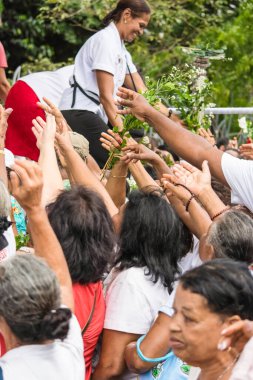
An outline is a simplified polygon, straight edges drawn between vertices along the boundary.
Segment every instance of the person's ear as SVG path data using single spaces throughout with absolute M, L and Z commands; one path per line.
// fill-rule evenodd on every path
M 207 233 L 203 235 L 202 235 L 200 239 L 199 248 L 199 252 L 200 258 L 202 261 L 206 261 L 211 260 L 215 258 L 215 254 L 214 249 L 212 245 L 206 242 L 207 234 Z
M 224 320 L 224 324 L 226 325 L 226 328 L 237 322 L 241 321 L 241 319 L 239 315 L 232 315 L 234 316 L 227 317 L 225 321 Z
M 122 18 L 123 22 L 124 23 L 126 24 L 130 19 L 132 17 L 132 13 L 130 8 L 126 8 L 123 12 L 122 14 Z

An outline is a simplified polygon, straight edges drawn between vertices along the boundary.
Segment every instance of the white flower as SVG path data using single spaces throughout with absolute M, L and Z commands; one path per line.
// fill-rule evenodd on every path
M 141 141 L 141 142 L 143 145 L 147 145 L 151 142 L 150 141 L 148 136 L 144 136 Z
M 247 123 L 246 118 L 245 116 L 238 119 L 239 128 L 240 127 L 243 131 L 245 133 L 249 132 L 248 131 Z

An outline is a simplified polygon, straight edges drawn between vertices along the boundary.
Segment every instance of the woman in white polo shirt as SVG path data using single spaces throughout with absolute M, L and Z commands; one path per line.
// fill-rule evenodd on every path
M 131 42 L 138 36 L 142 35 L 144 30 L 148 24 L 150 17 L 151 10 L 145 0 L 120 0 L 115 9 L 110 12 L 105 18 L 103 22 L 106 27 L 98 32 L 88 39 L 79 51 L 75 59 L 74 75 L 71 87 L 65 90 L 60 103 L 60 107 L 66 120 L 73 130 L 84 135 L 89 140 L 91 154 L 102 168 L 107 158 L 107 152 L 103 149 L 99 140 L 101 133 L 108 129 L 108 122 L 113 126 L 122 127 L 122 119 L 116 113 L 117 108 L 115 104 L 115 99 L 117 90 L 123 83 L 127 87 L 138 91 L 146 88 L 132 61 L 131 56 L 125 48 L 124 41 Z

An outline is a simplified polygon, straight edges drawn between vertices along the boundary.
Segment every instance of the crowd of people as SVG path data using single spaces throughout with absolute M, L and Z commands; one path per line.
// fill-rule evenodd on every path
M 188 131 L 161 102 L 153 108 L 139 92 L 146 88 L 123 42 L 132 42 L 147 26 L 152 12 L 145 0 L 120 0 L 104 21 L 104 28 L 89 39 L 78 52 L 74 65 L 54 72 L 35 73 L 22 78 L 0 96 L 5 103 L 5 108 L 0 105 L 0 297 L 0 380 L 28 379 L 95 380 L 133 379 L 146 380 L 253 380 L 253 194 L 253 144 L 243 144 L 238 147 L 235 140 L 218 139 L 209 131 L 202 129 L 196 134 Z M 144 145 L 138 132 L 123 137 L 112 131 L 111 126 L 122 127 L 124 115 L 131 114 L 138 119 L 147 122 L 165 143 L 159 146 L 155 139 Z M 108 156 L 116 149 L 120 153 L 109 171 L 102 170 Z M 21 235 L 28 238 L 16 249 L 15 238 Z M 6 60 L 0 60 L 0 68 L 7 66 Z

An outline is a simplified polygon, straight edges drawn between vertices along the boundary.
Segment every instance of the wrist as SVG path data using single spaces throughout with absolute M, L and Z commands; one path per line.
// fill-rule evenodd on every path
M 24 209 L 28 218 L 31 219 L 41 219 L 42 216 L 47 215 L 46 212 L 45 208 L 41 205 L 36 205 L 38 206 L 34 206 L 24 207 Z

